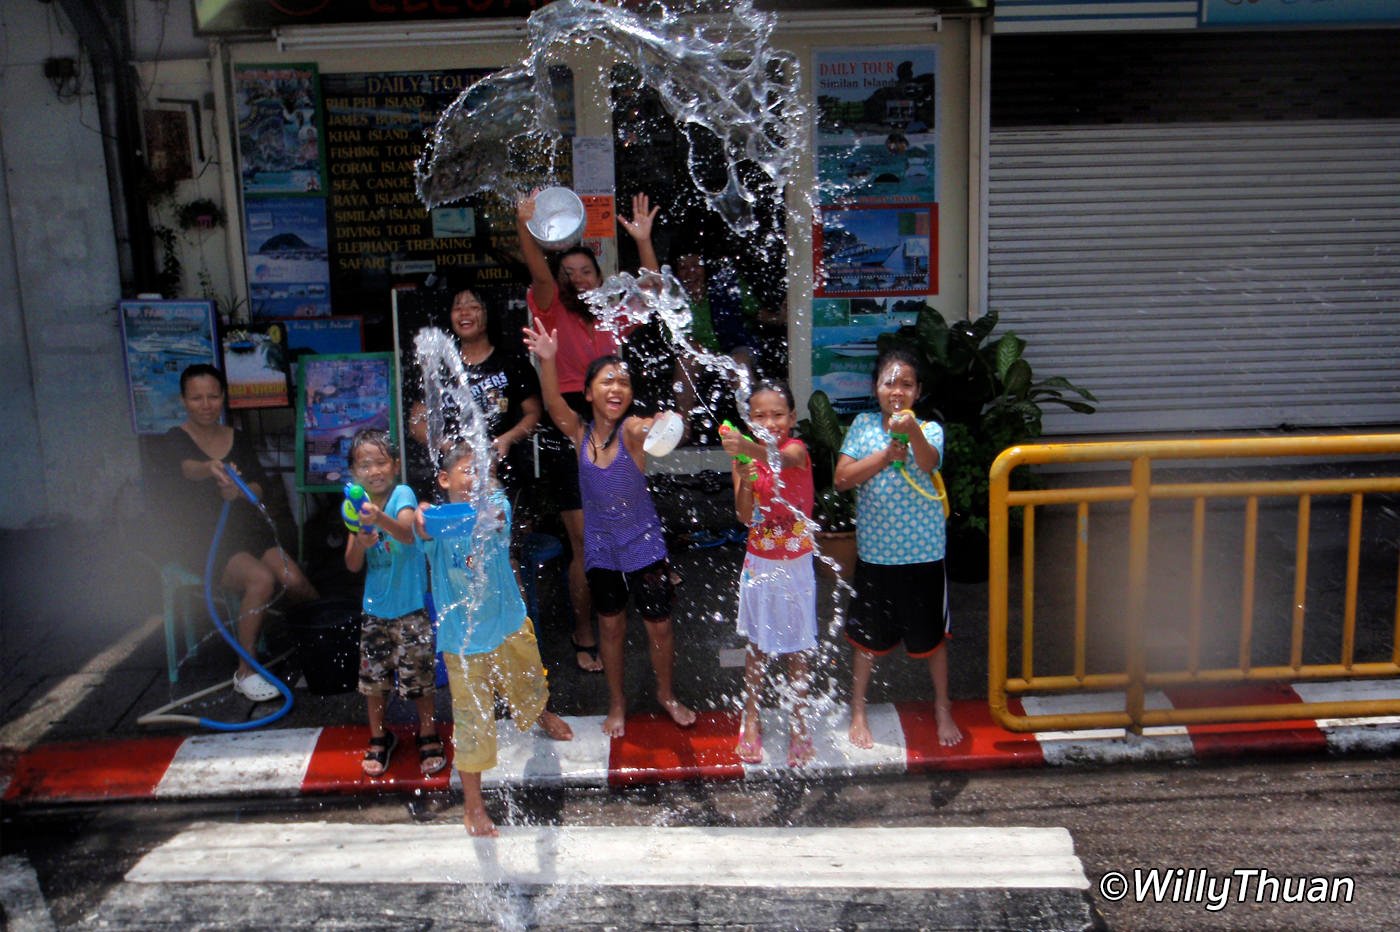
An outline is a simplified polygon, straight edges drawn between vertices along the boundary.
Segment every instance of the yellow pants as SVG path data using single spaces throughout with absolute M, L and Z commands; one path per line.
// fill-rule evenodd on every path
M 464 655 L 444 653 L 444 664 L 448 673 L 454 720 L 454 764 L 460 772 L 479 773 L 492 768 L 497 764 L 497 737 L 495 715 L 495 698 L 498 694 L 505 699 L 517 727 L 523 733 L 534 725 L 547 705 L 548 687 L 532 623 L 527 617 L 521 627 L 492 652 Z

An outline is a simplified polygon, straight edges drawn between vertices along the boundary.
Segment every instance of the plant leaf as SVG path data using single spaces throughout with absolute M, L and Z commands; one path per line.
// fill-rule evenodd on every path
M 844 440 L 845 428 L 825 392 L 818 390 L 811 395 L 808 402 L 812 431 L 812 438 L 830 450 L 834 455 L 839 452 Z
M 1030 365 L 1020 358 L 1014 358 L 1001 371 L 1005 395 L 1024 400 L 1031 385 L 1032 371 Z M 998 363 L 999 367 L 1006 354 L 998 350 Z M 1024 343 L 1014 348 L 1019 357 L 1020 350 Z M 1002 337 L 1001 345 L 1007 343 L 1007 337 Z
M 1026 342 L 1013 332 L 1005 334 L 994 344 L 997 349 L 997 378 L 1003 382 L 1007 382 L 1007 371 L 1017 362 L 1023 362 L 1021 355 L 1026 347 Z M 1026 385 L 1030 385 L 1030 365 L 1026 363 Z

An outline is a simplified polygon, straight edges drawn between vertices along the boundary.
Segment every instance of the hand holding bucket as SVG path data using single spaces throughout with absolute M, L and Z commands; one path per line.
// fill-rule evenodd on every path
M 656 415 L 644 442 L 644 451 L 651 456 L 664 457 L 674 450 L 682 438 L 684 431 L 684 421 L 678 412 L 666 410 Z
M 471 535 L 475 525 L 476 511 L 470 502 L 458 502 L 433 506 L 424 508 L 422 512 L 425 532 L 432 538 L 444 538 L 463 537 Z
M 556 186 L 543 189 L 533 195 L 534 212 L 526 222 L 526 226 L 532 237 L 541 248 L 550 251 L 562 251 L 579 243 L 585 226 L 586 212 L 582 201 L 570 188 Z

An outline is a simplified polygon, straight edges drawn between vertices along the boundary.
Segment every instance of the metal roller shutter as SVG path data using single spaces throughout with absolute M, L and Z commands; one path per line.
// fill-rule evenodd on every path
M 1287 120 L 1260 122 L 1185 122 L 992 128 L 988 142 L 987 305 L 1001 314 L 1001 330 L 1014 330 L 1029 341 L 1027 357 L 1039 373 L 1064 375 L 1098 394 L 1102 407 L 1092 418 L 1047 411 L 1046 433 L 1098 433 L 1400 424 L 1400 120 Z

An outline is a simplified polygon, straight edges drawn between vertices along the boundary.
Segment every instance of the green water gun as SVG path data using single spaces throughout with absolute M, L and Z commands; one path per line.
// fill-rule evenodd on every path
M 347 528 L 350 532 L 358 534 L 362 531 L 362 525 L 360 520 L 361 510 L 364 506 L 370 503 L 370 497 L 364 488 L 356 483 L 346 483 L 344 487 L 344 498 L 341 508 L 342 518 Z
M 751 444 L 755 444 L 757 441 L 741 430 L 729 421 L 725 421 L 725 423 L 720 425 L 720 430 L 721 434 L 728 434 L 729 431 L 733 431 Z M 747 466 L 754 461 L 752 456 L 746 456 L 741 453 L 735 453 L 734 460 L 740 466 Z M 753 476 L 746 476 L 744 481 L 753 481 Z

